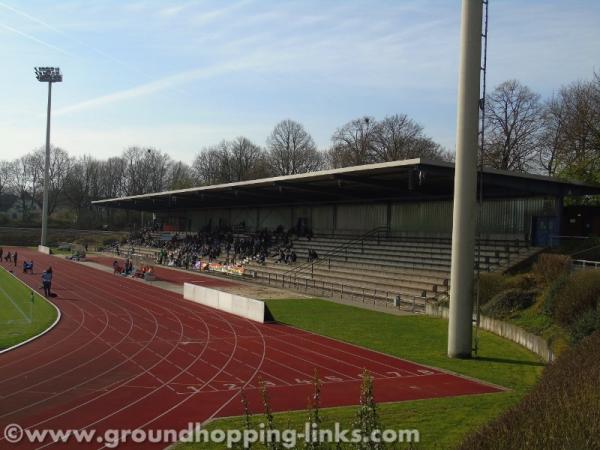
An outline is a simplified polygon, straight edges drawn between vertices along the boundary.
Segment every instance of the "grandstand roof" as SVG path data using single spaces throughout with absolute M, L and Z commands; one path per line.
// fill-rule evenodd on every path
M 206 186 L 94 201 L 96 206 L 153 211 L 164 209 L 192 209 L 254 206 L 397 200 L 404 201 L 415 201 L 449 199 L 453 197 L 454 164 L 450 163 L 420 159 L 407 160 L 350 167 L 293 175 Z M 546 196 L 557 197 L 591 195 L 600 195 L 600 186 L 556 179 L 551 177 L 490 169 L 484 169 L 483 174 L 483 198 L 518 198 Z

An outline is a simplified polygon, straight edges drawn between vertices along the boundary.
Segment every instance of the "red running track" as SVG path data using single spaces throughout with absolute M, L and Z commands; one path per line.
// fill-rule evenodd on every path
M 376 401 L 385 402 L 496 392 L 498 388 L 280 324 L 259 324 L 183 300 L 181 296 L 137 281 L 120 277 L 73 262 L 19 248 L 19 258 L 33 258 L 37 270 L 51 264 L 54 270 L 53 289 L 57 295 L 53 300 L 62 312 L 62 319 L 52 331 L 31 343 L 0 356 L 0 431 L 11 422 L 30 429 L 94 429 L 99 434 L 109 429 L 185 429 L 189 422 L 203 422 L 212 418 L 242 414 L 239 389 L 244 388 L 252 410 L 260 412 L 259 379 L 267 384 L 274 411 L 305 409 L 312 388 L 310 382 L 316 368 L 323 382 L 322 403 L 324 407 L 356 404 L 359 397 L 360 375 L 365 368 L 374 376 Z M 44 448 L 53 446 L 51 442 L 11 445 L 0 435 L 0 448 Z M 40 274 L 26 275 L 17 271 L 16 275 L 37 290 L 40 284 Z M 78 444 L 77 448 L 102 448 L 101 444 Z M 142 444 L 137 448 L 161 448 L 166 445 Z M 118 448 L 129 448 L 135 445 L 127 442 Z

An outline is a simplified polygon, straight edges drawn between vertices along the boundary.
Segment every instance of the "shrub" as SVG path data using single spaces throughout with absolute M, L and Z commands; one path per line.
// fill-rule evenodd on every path
M 577 320 L 572 325 L 570 329 L 571 340 L 576 343 L 600 329 L 600 310 L 598 309 L 594 310 L 590 309 L 579 316 Z
M 507 277 L 501 273 L 497 272 L 490 272 L 488 273 L 481 273 L 479 281 L 479 291 L 480 305 L 484 305 L 489 302 L 492 298 L 501 292 L 505 287 Z
M 579 318 L 582 314 L 591 309 L 596 309 L 600 295 L 600 272 L 593 270 L 575 272 L 571 275 L 563 287 L 557 293 L 553 304 L 554 318 L 559 324 L 568 327 Z
M 571 268 L 571 258 L 566 255 L 543 253 L 538 258 L 533 267 L 533 273 L 537 281 L 541 284 L 547 286 L 557 279 L 566 274 L 568 274 Z
M 466 438 L 459 447 L 460 450 L 474 450 L 509 449 L 513 450 L 562 449 L 600 449 L 600 390 L 597 385 L 600 374 L 600 332 L 597 332 L 562 354 L 557 361 L 546 368 L 538 385 L 517 405 L 508 410 L 497 419 Z
M 531 289 L 512 288 L 501 292 L 495 296 L 486 304 L 482 306 L 481 310 L 483 314 L 493 317 L 500 318 L 504 318 L 517 311 L 527 308 L 533 304 L 538 291 Z
M 564 274 L 552 282 L 546 291 L 544 296 L 543 307 L 543 311 L 545 315 L 553 316 L 554 312 L 554 305 L 555 305 L 557 296 L 561 293 L 568 281 L 570 277 L 566 274 Z

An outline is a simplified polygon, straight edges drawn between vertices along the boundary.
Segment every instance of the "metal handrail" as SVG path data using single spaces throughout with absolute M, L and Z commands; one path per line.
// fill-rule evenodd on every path
M 310 266 L 312 272 L 315 264 L 320 264 L 327 260 L 333 256 L 336 256 L 340 253 L 341 249 L 347 253 L 348 248 L 352 245 L 360 242 L 364 249 L 364 243 L 365 239 L 373 235 L 382 231 L 390 232 L 388 227 L 377 227 L 360 236 L 345 242 L 337 246 L 321 257 L 321 256 L 315 261 L 308 261 L 292 268 L 283 273 L 285 274 L 283 275 L 300 272 Z

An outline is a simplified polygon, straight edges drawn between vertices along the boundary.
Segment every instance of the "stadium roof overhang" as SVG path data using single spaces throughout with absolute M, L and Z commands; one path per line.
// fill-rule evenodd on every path
M 453 195 L 454 164 L 420 159 L 407 160 L 335 169 L 302 174 L 199 187 L 94 201 L 95 206 L 149 211 L 284 205 L 299 204 L 388 201 L 418 201 L 450 199 Z M 488 169 L 482 173 L 483 195 L 485 199 L 498 198 L 555 197 L 593 195 L 600 195 L 600 187 L 543 176 Z

